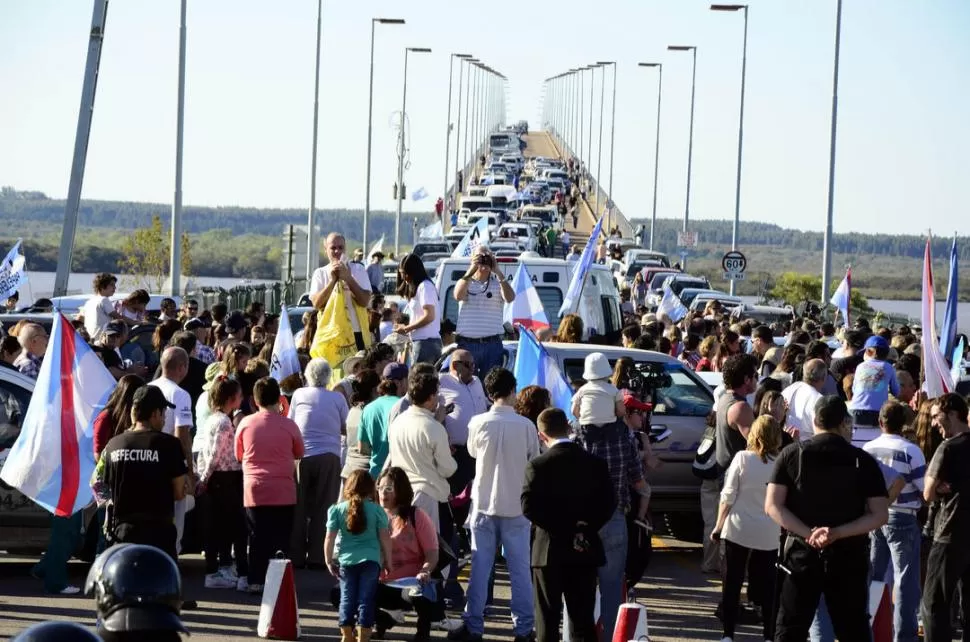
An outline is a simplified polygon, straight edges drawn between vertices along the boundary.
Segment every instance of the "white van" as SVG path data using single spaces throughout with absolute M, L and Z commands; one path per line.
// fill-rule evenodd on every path
M 460 204 L 462 209 L 467 209 L 471 212 L 474 212 L 481 208 L 488 208 L 492 207 L 492 200 L 484 196 L 476 197 L 463 196 Z
M 524 263 L 531 277 L 553 330 L 557 330 L 560 322 L 559 311 L 569 286 L 572 271 L 578 262 L 568 263 L 561 259 L 544 258 L 533 252 L 524 252 L 518 257 L 501 257 L 497 259 L 499 267 L 511 283 L 520 261 Z M 612 275 L 606 266 L 594 264 L 589 272 L 581 297 L 579 313 L 583 318 L 586 332 L 618 339 L 623 324 L 619 304 L 619 294 Z M 457 323 L 458 303 L 454 298 L 454 285 L 468 270 L 470 263 L 468 258 L 449 258 L 440 262 L 435 280 L 439 295 L 443 317 Z

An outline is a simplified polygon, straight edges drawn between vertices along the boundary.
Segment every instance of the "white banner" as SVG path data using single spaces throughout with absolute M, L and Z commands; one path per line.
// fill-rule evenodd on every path
M 8 253 L 0 266 L 0 300 L 4 300 L 16 293 L 28 280 L 25 270 L 25 256 L 20 252 L 22 241 L 18 239 L 17 243 L 13 247 Z

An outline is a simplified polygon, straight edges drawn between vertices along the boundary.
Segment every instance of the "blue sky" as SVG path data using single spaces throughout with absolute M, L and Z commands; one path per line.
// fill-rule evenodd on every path
M 692 218 L 715 219 L 733 217 L 743 15 L 709 12 L 709 3 L 692 0 L 625 0 L 463 3 L 434 0 L 324 2 L 318 206 L 362 208 L 364 197 L 369 29 L 372 16 L 405 18 L 408 25 L 377 27 L 372 207 L 391 209 L 396 165 L 393 114 L 400 106 L 403 47 L 428 46 L 435 51 L 410 59 L 408 100 L 412 137 L 408 189 L 426 188 L 434 199 L 442 190 L 449 56 L 453 52 L 470 52 L 509 77 L 509 119 L 539 123 L 541 79 L 598 60 L 619 61 L 614 190 L 616 202 L 628 216 L 650 216 L 656 73 L 636 67 L 638 61 L 664 62 L 659 216 L 680 217 L 683 212 L 689 102 L 690 55 L 665 51 L 667 43 L 698 45 Z M 835 231 L 970 233 L 968 164 L 970 96 L 970 4 L 962 0 L 848 0 L 844 6 Z M 316 1 L 189 0 L 184 198 L 186 204 L 303 207 L 308 203 Z M 825 217 L 835 0 L 751 0 L 749 32 L 742 218 L 820 231 Z M 113 1 L 110 6 L 83 197 L 170 202 L 173 189 L 178 2 Z M 5 0 L 0 5 L 0 184 L 65 196 L 67 189 L 91 9 L 91 0 Z M 610 87 L 608 75 L 603 180 L 607 180 Z

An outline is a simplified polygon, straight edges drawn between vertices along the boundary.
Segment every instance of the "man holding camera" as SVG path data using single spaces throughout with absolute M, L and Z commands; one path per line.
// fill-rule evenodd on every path
M 505 332 L 503 322 L 504 304 L 514 301 L 515 293 L 502 272 L 498 269 L 494 255 L 485 246 L 479 246 L 472 254 L 470 268 L 455 285 L 454 296 L 459 303 L 457 326 L 457 341 L 458 347 L 471 353 L 481 375 L 485 376 L 493 367 L 502 366 L 504 361 L 504 351 L 502 340 Z

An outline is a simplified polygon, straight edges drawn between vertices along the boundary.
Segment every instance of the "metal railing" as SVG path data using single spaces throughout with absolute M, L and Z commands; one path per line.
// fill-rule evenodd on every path
M 588 175 L 590 188 L 597 191 L 586 196 L 586 204 L 596 220 L 606 212 L 609 201 L 608 195 L 602 190 L 596 177 L 589 173 Z M 612 225 L 619 228 L 621 235 L 626 238 L 633 238 L 634 231 L 632 226 L 627 218 L 614 202 L 612 210 Z M 562 157 L 566 158 L 571 156 L 579 158 L 558 135 L 554 128 L 550 127 L 547 131 Z M 594 206 L 597 201 L 600 205 L 599 212 L 595 211 Z
M 280 282 L 265 284 L 248 284 L 236 286 L 229 289 L 218 287 L 205 286 L 185 294 L 197 299 L 205 309 L 209 309 L 217 303 L 226 304 L 230 310 L 245 310 L 253 302 L 262 303 L 266 310 L 272 312 L 278 312 L 283 304 L 295 306 L 308 287 L 305 279 L 296 279 L 286 282 Z

